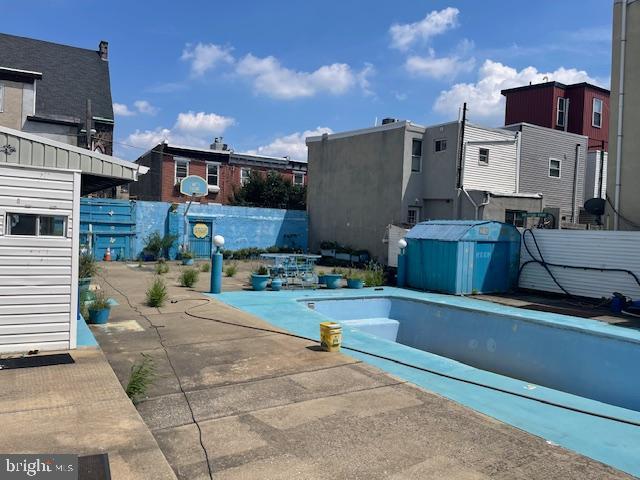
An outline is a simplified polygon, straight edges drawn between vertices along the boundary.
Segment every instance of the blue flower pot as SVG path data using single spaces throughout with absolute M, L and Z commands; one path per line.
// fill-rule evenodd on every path
M 322 274 L 324 275 L 318 275 L 318 284 L 321 285 L 325 285 L 326 283 L 326 274 Z
M 258 291 L 262 291 L 266 289 L 270 278 L 269 274 L 260 275 L 253 273 L 251 275 L 251 283 L 253 290 Z
M 364 281 L 361 279 L 347 279 L 347 284 L 348 288 L 353 289 L 360 289 L 364 287 Z
M 110 312 L 110 308 L 106 308 L 98 310 L 96 310 L 89 308 L 89 323 L 94 324 L 106 324 L 108 320 Z
M 194 259 L 192 258 L 188 258 L 190 259 L 182 259 L 182 264 L 188 266 L 190 266 L 194 264 Z
M 341 284 L 342 276 L 341 274 L 326 274 L 325 277 L 325 284 L 328 289 L 336 289 L 340 288 Z
M 282 286 L 282 279 L 278 278 L 274 278 L 271 282 L 271 289 L 275 291 L 277 291 L 281 290 Z

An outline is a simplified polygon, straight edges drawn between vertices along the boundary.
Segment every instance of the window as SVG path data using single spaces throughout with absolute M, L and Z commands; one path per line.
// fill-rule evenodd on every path
M 7 235 L 38 236 L 49 236 L 64 237 L 66 229 L 66 216 L 35 215 L 35 214 L 7 213 Z
M 185 178 L 189 175 L 189 161 L 184 159 L 175 159 L 175 184 L 179 183 Z
M 601 128 L 602 118 L 603 100 L 596 98 L 593 98 L 592 126 L 597 128 Z
M 0 83 L 0 112 L 3 112 L 4 100 L 4 84 L 2 83 Z
M 293 177 L 293 185 L 300 185 L 300 186 L 304 185 L 304 173 L 298 172 L 294 172 Z
M 207 171 L 206 169 L 207 177 L 207 184 L 211 186 L 218 186 L 219 170 L 219 165 L 215 164 L 207 164 Z
M 562 177 L 561 176 L 561 161 L 558 159 L 550 158 L 549 161 L 549 177 L 558 178 Z
M 416 139 L 412 139 L 412 149 L 411 172 L 421 172 L 422 154 L 422 140 Z
M 485 148 L 479 148 L 479 150 L 478 163 L 482 165 L 488 165 L 489 163 L 489 149 Z
M 557 114 L 556 125 L 562 127 L 566 126 L 565 125 L 567 99 L 562 97 L 558 97 L 557 110 Z
M 250 177 L 250 169 L 246 168 L 241 168 L 240 175 L 240 181 L 241 185 L 244 185 L 249 181 Z
M 505 210 L 505 223 L 510 223 L 517 227 L 526 227 L 526 211 L 518 210 Z
M 438 140 L 435 140 L 435 152 L 438 152 L 445 151 L 447 147 L 447 143 L 446 139 L 442 139 Z
M 408 210 L 407 219 L 407 223 L 410 225 L 415 225 L 419 220 L 419 212 L 418 208 L 411 208 L 411 206 Z

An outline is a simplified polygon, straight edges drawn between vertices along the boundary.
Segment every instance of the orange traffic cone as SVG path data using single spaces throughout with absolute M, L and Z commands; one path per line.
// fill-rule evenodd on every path
M 105 261 L 111 261 L 111 254 L 110 247 L 108 247 L 105 252 L 103 259 Z

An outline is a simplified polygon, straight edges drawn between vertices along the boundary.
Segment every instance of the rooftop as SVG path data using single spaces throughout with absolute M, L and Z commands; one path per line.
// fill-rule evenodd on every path
M 555 81 L 532 84 L 501 90 L 501 94 L 505 95 L 508 93 L 533 89 L 544 88 L 556 87 L 564 89 L 582 88 L 585 87 L 600 91 L 608 95 L 610 94 L 610 90 L 597 85 L 585 82 L 578 83 L 572 84 L 565 84 Z

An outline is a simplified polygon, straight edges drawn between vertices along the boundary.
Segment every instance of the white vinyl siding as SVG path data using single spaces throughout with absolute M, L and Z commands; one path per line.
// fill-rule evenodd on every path
M 0 164 L 0 352 L 19 352 L 34 349 L 46 350 L 75 348 L 76 340 L 78 244 L 80 181 L 80 172 L 28 167 Z M 44 218 L 53 216 L 65 218 L 63 236 L 11 235 L 7 223 L 10 214 L 36 215 L 37 219 L 36 226 Z
M 465 145 L 463 184 L 466 189 L 486 190 L 513 193 L 516 189 L 516 168 L 517 146 L 515 133 L 507 131 L 502 132 L 494 129 L 487 129 L 468 124 L 465 127 L 464 141 Z M 490 150 L 490 163 L 481 163 L 481 150 Z

